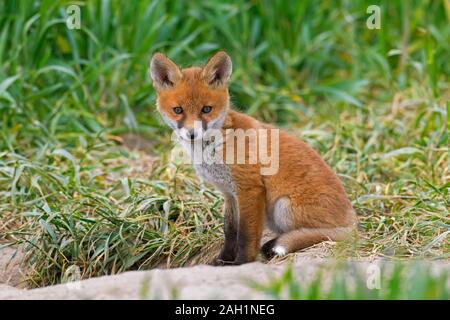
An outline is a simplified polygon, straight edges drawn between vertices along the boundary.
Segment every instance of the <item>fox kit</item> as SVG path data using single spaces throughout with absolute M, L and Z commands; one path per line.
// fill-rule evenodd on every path
M 191 155 L 196 146 L 214 145 L 213 150 L 221 149 L 219 160 L 213 163 L 196 162 L 194 166 L 198 175 L 218 188 L 224 195 L 224 224 L 225 242 L 220 254 L 212 261 L 213 265 L 240 264 L 254 261 L 260 250 L 260 244 L 264 223 L 278 236 L 263 245 L 261 251 L 268 258 L 287 254 L 327 240 L 339 241 L 354 230 L 356 219 L 355 213 L 340 181 L 331 169 L 312 148 L 296 137 L 258 121 L 251 117 L 231 109 L 228 87 L 232 70 L 231 58 L 224 52 L 217 52 L 204 67 L 194 67 L 182 69 L 161 53 L 155 53 L 150 62 L 150 75 L 157 94 L 157 107 L 164 120 L 176 133 Z M 259 148 L 268 148 L 268 154 L 278 154 L 277 166 L 267 174 L 263 172 L 264 166 L 259 153 L 253 149 L 255 145 Z M 252 145 L 249 138 L 244 140 L 244 147 L 239 147 L 238 138 L 233 132 L 248 132 L 252 130 L 259 132 L 267 130 L 275 134 L 256 135 Z M 223 139 L 210 139 L 212 130 L 222 133 Z M 243 161 L 236 161 L 235 153 L 244 152 Z M 231 161 L 223 155 L 231 150 Z M 257 160 L 252 162 L 251 158 L 256 155 Z

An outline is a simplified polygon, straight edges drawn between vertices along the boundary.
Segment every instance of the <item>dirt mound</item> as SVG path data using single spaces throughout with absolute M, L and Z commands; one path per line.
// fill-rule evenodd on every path
M 325 286 L 330 286 L 338 265 L 334 259 L 320 257 L 324 252 L 323 248 L 317 247 L 314 252 L 303 252 L 292 255 L 286 260 L 267 263 L 256 262 L 239 266 L 214 267 L 205 265 L 171 269 L 155 269 L 147 271 L 140 271 L 126 272 L 118 275 L 106 276 L 30 290 L 14 288 L 9 285 L 0 284 L 0 300 L 5 299 L 200 299 L 268 299 L 273 298 L 264 292 L 255 288 L 254 284 L 267 284 L 275 279 L 280 279 L 282 274 L 286 275 L 287 266 L 291 263 L 294 278 L 302 287 L 315 279 L 319 272 Z M 340 277 L 344 277 L 344 283 L 352 283 L 356 274 L 361 275 L 365 278 L 374 265 L 386 267 L 392 272 L 394 263 L 386 260 L 375 261 L 341 261 Z M 450 269 L 450 263 L 443 261 L 439 262 L 423 261 L 434 273 Z M 15 274 L 10 273 L 7 279 L 12 279 Z
M 0 299 L 250 299 L 266 299 L 270 297 L 252 288 L 250 284 L 254 281 L 261 283 L 282 272 L 285 266 L 281 265 L 270 265 L 257 262 L 236 267 L 215 267 L 203 265 L 185 268 L 143 271 L 126 272 L 122 274 L 111 276 L 107 276 L 42 288 L 29 290 L 20 290 L 9 287 L 0 288 Z M 314 268 L 312 264 L 307 268 Z
M 268 296 L 253 289 L 250 284 L 254 282 L 261 283 L 281 273 L 286 268 L 286 260 L 273 260 L 270 264 L 258 262 L 236 267 L 213 267 L 205 265 L 196 265 L 185 268 L 167 269 L 163 266 L 159 269 L 129 272 L 111 276 L 107 276 L 41 288 L 26 290 L 26 271 L 23 265 L 24 254 L 19 248 L 5 247 L 0 250 L 0 299 L 245 299 L 268 298 Z M 293 255 L 289 259 L 302 270 L 303 275 L 308 270 L 313 271 L 316 264 L 325 262 L 331 248 L 335 243 L 324 243 Z M 191 264 L 200 264 L 210 260 L 211 256 L 216 254 L 219 248 L 211 249 L 207 258 L 194 259 Z M 268 240 L 273 235 L 265 234 L 264 240 Z

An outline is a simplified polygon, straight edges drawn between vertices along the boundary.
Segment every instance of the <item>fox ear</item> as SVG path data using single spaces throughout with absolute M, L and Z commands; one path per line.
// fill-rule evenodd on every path
M 220 51 L 211 58 L 203 69 L 202 74 L 203 79 L 211 86 L 215 87 L 220 86 L 227 86 L 231 76 L 232 70 L 232 63 L 231 59 L 226 52 Z
M 172 61 L 164 55 L 160 53 L 155 53 L 152 58 L 150 62 L 150 74 L 154 87 L 159 90 L 172 87 L 181 80 L 182 74 L 178 66 Z

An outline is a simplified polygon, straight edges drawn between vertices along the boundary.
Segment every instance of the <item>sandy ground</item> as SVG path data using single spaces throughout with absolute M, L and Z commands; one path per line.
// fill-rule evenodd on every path
M 166 269 L 155 269 L 147 271 L 133 271 L 115 275 L 99 277 L 42 288 L 30 289 L 25 289 L 25 270 L 20 262 L 23 255 L 20 250 L 9 248 L 0 249 L 0 299 L 140 299 L 270 299 L 270 296 L 252 287 L 252 283 L 264 284 L 281 275 L 286 270 L 287 264 L 292 263 L 295 279 L 302 284 L 312 281 L 320 269 L 324 283 L 330 283 L 332 274 L 336 267 L 336 261 L 328 257 L 329 250 L 333 243 L 324 243 L 291 256 L 288 260 L 267 263 L 257 262 L 239 266 L 214 267 L 205 265 L 198 265 L 184 268 Z M 342 275 L 348 282 L 357 273 L 366 277 L 372 272 L 374 266 L 386 265 L 390 267 L 392 263 L 378 259 L 372 261 L 368 260 L 360 261 L 345 261 Z M 442 262 L 423 262 L 431 265 L 433 270 L 439 272 L 443 269 L 450 270 L 450 261 Z
M 147 271 L 136 271 L 73 282 L 37 289 L 26 289 L 26 271 L 22 262 L 24 255 L 20 249 L 7 247 L 0 249 L 0 300 L 5 299 L 265 299 L 270 297 L 252 288 L 250 284 L 254 282 L 263 283 L 268 281 L 273 277 L 279 276 L 285 269 L 286 262 L 274 262 L 270 264 L 257 262 L 240 266 L 215 267 L 204 265 L 173 269 L 155 269 Z M 304 277 L 315 272 L 317 264 L 323 264 L 330 244 L 324 244 L 307 252 L 297 254 L 294 259 L 295 270 L 299 271 Z
M 295 279 L 301 283 L 306 283 L 313 280 L 316 273 L 320 270 L 328 282 L 336 263 L 330 258 L 331 249 L 335 244 L 331 242 L 326 242 L 293 255 L 286 261 L 279 260 L 268 263 L 257 262 L 239 266 L 214 267 L 205 265 L 196 265 L 184 268 L 170 269 L 155 269 L 147 271 L 135 271 L 114 275 L 88 279 L 77 282 L 72 282 L 43 288 L 27 289 L 26 272 L 23 253 L 20 249 L 0 246 L 0 300 L 5 299 L 268 299 L 272 297 L 252 288 L 251 283 L 256 282 L 260 284 L 266 283 L 275 277 L 279 277 L 286 269 L 288 263 L 292 263 Z M 152 158 L 148 150 L 152 150 L 152 145 L 133 135 L 124 135 L 119 142 L 149 158 L 131 165 L 129 175 L 145 173 L 150 168 L 138 166 L 143 163 L 151 166 Z M 374 266 L 381 264 L 380 260 L 366 261 L 354 261 L 346 262 L 344 277 L 351 277 L 356 271 L 364 275 Z M 219 248 L 214 248 L 205 254 L 192 259 L 191 264 L 200 264 L 216 255 Z M 431 263 L 435 269 L 450 269 L 450 261 L 440 263 Z M 271 239 L 272 235 L 266 229 L 262 243 Z
M 288 263 L 292 263 L 295 279 L 301 283 L 307 283 L 313 280 L 317 272 L 321 270 L 325 282 L 330 282 L 332 273 L 335 268 L 335 261 L 324 257 L 330 244 L 324 244 L 293 256 L 287 261 L 274 261 L 268 264 L 259 262 L 238 266 L 215 267 L 204 265 L 172 269 L 155 269 L 147 271 L 133 271 L 116 275 L 99 277 L 42 288 L 32 289 L 23 289 L 24 280 L 23 267 L 20 267 L 20 253 L 13 254 L 16 250 L 9 248 L 0 249 L 0 300 L 7 299 L 175 299 L 270 299 L 270 296 L 252 287 L 253 281 L 263 285 L 274 278 L 278 278 L 286 269 Z M 375 261 L 346 261 L 343 276 L 348 277 L 347 282 L 356 273 L 364 275 L 374 266 L 383 263 L 380 259 Z M 438 271 L 444 269 L 450 270 L 450 262 L 428 262 Z
M 259 262 L 239 266 L 215 267 L 204 265 L 173 269 L 157 269 L 149 271 L 134 271 L 111 276 L 107 276 L 42 288 L 26 290 L 0 284 L 0 299 L 145 299 L 267 299 L 271 297 L 250 287 L 252 282 L 265 283 L 273 277 L 279 276 L 285 269 L 285 263 L 279 264 L 266 264 Z M 322 264 L 323 260 L 295 261 L 295 270 L 302 273 L 303 278 L 311 278 L 317 269 L 317 264 Z
M 173 269 L 157 269 L 146 271 L 138 271 L 128 272 L 117 275 L 100 277 L 42 288 L 26 290 L 26 272 L 23 261 L 24 255 L 20 249 L 9 247 L 0 249 L 0 299 L 153 299 L 245 299 L 268 298 L 267 296 L 252 289 L 248 284 L 253 281 L 263 282 L 268 280 L 272 277 L 280 274 L 285 269 L 285 265 L 275 263 L 270 265 L 259 262 L 236 267 L 215 267 L 204 265 Z M 323 248 L 318 248 L 314 254 L 308 254 L 304 258 L 297 261 L 308 261 L 308 268 L 312 268 L 311 260 L 321 261 L 318 254 L 325 252 Z
M 0 299 L 171 299 L 175 298 L 182 299 L 204 299 L 213 298 L 220 299 L 267 298 L 265 295 L 255 292 L 248 287 L 242 284 L 242 278 L 251 273 L 251 279 L 260 280 L 266 278 L 271 269 L 261 263 L 254 263 L 240 267 L 223 267 L 199 266 L 175 269 L 127 272 L 119 275 L 101 277 L 43 288 L 28 290 L 20 290 L 9 287 L 0 287 Z

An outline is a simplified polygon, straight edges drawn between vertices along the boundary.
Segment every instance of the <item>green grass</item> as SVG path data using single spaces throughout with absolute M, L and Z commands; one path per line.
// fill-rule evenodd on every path
M 148 78 L 148 63 L 153 52 L 162 51 L 183 66 L 203 63 L 217 50 L 225 48 L 233 59 L 234 71 L 231 88 L 232 100 L 236 107 L 259 119 L 277 124 L 296 134 L 317 149 L 339 174 L 359 215 L 360 237 L 356 244 L 337 250 L 337 256 L 448 259 L 450 255 L 450 154 L 449 150 L 450 104 L 450 1 L 376 1 L 382 8 L 381 30 L 366 29 L 366 9 L 373 1 L 318 2 L 314 1 L 251 1 L 240 4 L 224 1 L 131 1 L 125 5 L 118 1 L 80 1 L 82 30 L 68 30 L 65 25 L 67 1 L 20 1 L 0 2 L 0 244 L 22 243 L 26 247 L 32 272 L 31 285 L 39 286 L 57 283 L 72 264 L 79 267 L 84 278 L 134 269 L 183 265 L 221 242 L 221 196 L 200 182 L 189 167 L 170 163 L 170 131 L 160 121 L 154 106 L 155 95 Z M 121 144 L 125 132 L 138 135 L 152 143 L 151 156 L 128 149 Z
M 408 300 L 448 300 L 450 296 L 449 276 L 448 269 L 435 270 L 428 264 L 415 261 L 408 263 L 383 264 L 377 267 L 373 265 L 372 268 L 376 267 L 376 272 L 372 271 L 369 266 L 363 267 L 356 264 L 347 264 L 325 265 L 319 266 L 311 279 L 299 279 L 296 275 L 292 265 L 288 265 L 286 269 L 281 276 L 272 279 L 266 283 L 260 283 L 250 282 L 249 285 L 255 290 L 266 294 L 273 299 L 306 300 Z

